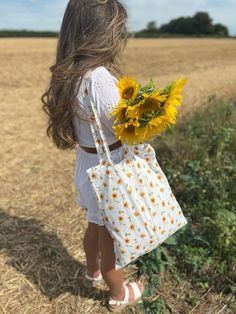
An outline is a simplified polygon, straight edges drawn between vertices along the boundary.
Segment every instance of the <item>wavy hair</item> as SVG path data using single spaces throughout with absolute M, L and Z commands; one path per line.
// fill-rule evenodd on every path
M 49 117 L 48 126 L 46 132 L 47 135 L 60 150 L 74 149 L 77 145 L 72 122 L 73 116 L 76 112 L 77 103 L 76 96 L 79 90 L 81 83 L 81 78 L 85 75 L 87 71 L 95 68 L 99 66 L 105 66 L 120 75 L 119 64 L 120 55 L 127 43 L 127 12 L 123 5 L 117 0 L 70 0 L 65 11 L 58 39 L 57 46 L 56 61 L 54 65 L 49 68 L 52 73 L 49 86 L 41 98 L 43 104 L 42 109 Z

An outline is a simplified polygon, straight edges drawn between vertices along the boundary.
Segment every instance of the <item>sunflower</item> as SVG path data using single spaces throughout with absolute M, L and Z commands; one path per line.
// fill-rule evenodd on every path
M 136 135 L 139 135 L 139 141 L 142 141 L 147 140 L 155 136 L 156 136 L 166 130 L 169 125 L 174 124 L 172 117 L 167 114 L 163 114 L 165 115 L 153 117 L 145 126 L 143 126 L 136 128 Z
M 176 107 L 182 103 L 182 97 L 180 94 L 188 78 L 181 78 L 169 84 L 163 89 L 156 90 L 152 81 L 146 86 L 140 89 L 140 86 L 133 77 L 124 77 L 119 80 L 118 85 L 121 98 L 119 103 L 111 114 L 115 116 L 114 125 L 111 127 L 114 129 L 115 137 L 121 140 L 122 143 L 126 142 L 130 145 L 143 142 L 163 132 L 170 126 L 176 123 L 176 117 L 178 112 Z
M 161 115 L 163 116 L 158 116 L 151 119 L 149 123 L 152 127 L 150 130 L 150 137 L 154 136 L 161 133 L 166 129 L 167 125 L 164 120 L 164 116 L 166 115 Z M 168 119 L 168 117 L 165 118 Z
M 127 107 L 126 114 L 126 118 L 130 118 L 133 119 L 138 118 L 138 114 L 139 108 L 142 103 L 142 102 L 143 101 L 139 102 L 134 105 L 130 105 Z
M 151 129 L 149 136 L 151 137 L 161 133 L 167 129 L 170 125 L 176 124 L 176 120 L 177 112 L 176 106 L 181 104 L 182 98 L 180 94 L 182 90 L 184 85 L 186 84 L 187 78 L 181 78 L 176 81 L 170 85 L 169 95 L 168 95 L 166 100 L 164 103 L 164 108 L 165 114 L 159 117 L 159 116 L 153 118 L 149 123 L 154 126 L 156 126 Z
M 143 96 L 145 100 L 154 99 L 158 102 L 160 103 L 164 101 L 165 101 L 166 97 L 165 94 L 164 96 L 162 90 L 157 90 L 151 93 L 144 93 Z
M 163 117 L 163 123 L 165 123 L 168 127 L 168 125 L 175 124 L 176 122 L 177 111 L 176 106 L 180 105 L 182 101 L 182 97 L 180 94 L 182 90 L 184 85 L 186 84 L 187 78 L 182 78 L 173 83 L 169 94 L 165 103 L 165 113 L 166 113 Z
M 161 108 L 160 106 L 162 102 L 164 102 L 166 98 L 166 96 L 162 94 L 162 93 L 161 89 L 160 91 L 155 91 L 151 93 L 144 93 L 142 97 L 143 99 L 138 103 L 133 106 L 128 106 L 126 112 L 126 117 L 129 118 L 135 118 L 139 119 L 144 115 L 152 111 L 153 110 L 160 110 Z
M 119 120 L 120 122 L 124 121 L 126 117 L 126 113 L 128 106 L 127 102 L 122 99 L 121 99 L 119 103 L 113 110 L 111 113 L 111 116 L 115 116 L 114 123 L 115 123 Z
M 130 100 L 135 100 L 137 94 L 139 90 L 139 85 L 134 77 L 123 77 L 118 81 L 117 85 L 119 89 L 121 99 Z
M 115 137 L 121 140 L 122 144 L 127 140 L 128 144 L 131 145 L 137 141 L 138 139 L 138 138 L 135 133 L 135 129 L 139 126 L 139 124 L 138 120 L 134 119 L 129 119 L 128 121 L 118 125 L 113 125 L 112 127 L 115 131 Z
M 143 95 L 144 99 L 144 101 L 142 105 L 140 106 L 139 111 L 140 116 L 142 116 L 142 115 L 150 112 L 153 110 L 160 110 L 161 108 L 161 103 L 163 103 L 165 101 L 166 97 L 167 96 L 163 95 L 161 90 L 157 91 L 154 91 L 154 92 L 150 94 L 146 94 L 146 93 Z
M 143 126 L 141 126 L 141 125 L 135 128 L 135 135 L 137 138 L 137 143 L 139 143 L 143 142 L 143 141 L 148 139 L 152 133 L 153 126 L 148 123 Z
M 177 106 L 181 104 L 182 98 L 182 97 L 180 94 L 185 84 L 186 84 L 187 78 L 184 77 L 177 80 L 173 83 L 171 87 L 170 92 L 166 101 L 165 106 L 166 107 L 168 107 L 170 104 L 173 108 L 173 106 Z

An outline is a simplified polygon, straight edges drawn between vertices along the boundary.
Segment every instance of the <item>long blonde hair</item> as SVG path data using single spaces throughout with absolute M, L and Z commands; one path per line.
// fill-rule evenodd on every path
M 70 0 L 65 11 L 58 39 L 56 59 L 55 65 L 50 67 L 52 74 L 49 86 L 46 92 L 42 95 L 41 99 L 43 103 L 42 109 L 49 117 L 48 126 L 46 132 L 47 136 L 52 138 L 53 143 L 61 150 L 72 149 L 76 147 L 76 140 L 74 132 L 72 120 L 77 106 L 76 96 L 80 87 L 81 79 L 78 85 L 78 80 L 84 76 L 86 72 L 99 66 L 105 66 L 111 70 L 120 73 L 118 62 L 121 53 L 127 42 L 127 12 L 123 5 L 117 0 Z

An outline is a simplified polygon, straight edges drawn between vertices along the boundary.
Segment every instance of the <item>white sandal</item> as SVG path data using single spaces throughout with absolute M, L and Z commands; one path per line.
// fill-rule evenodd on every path
M 101 283 L 105 281 L 103 279 L 102 276 L 101 272 L 97 277 L 92 277 L 87 274 L 87 271 L 85 271 L 83 281 L 83 285 L 88 288 L 93 287 L 95 287 L 97 283 Z
M 133 290 L 134 294 L 134 301 L 129 301 L 129 289 L 127 285 L 127 284 L 124 283 L 123 285 L 125 289 L 125 293 L 124 300 L 114 300 L 114 299 L 110 297 L 108 304 L 108 309 L 112 312 L 119 312 L 127 306 L 129 305 L 133 305 L 137 303 L 141 303 L 143 302 L 141 298 L 142 296 L 142 294 L 137 282 L 132 282 L 128 284 L 130 284 Z
M 87 274 L 87 270 L 86 272 L 85 270 L 83 280 L 83 285 L 88 288 L 95 287 L 96 287 L 97 282 L 98 283 L 105 283 L 104 279 L 103 278 L 101 273 L 96 277 L 92 277 Z M 128 280 L 127 280 L 123 282 L 125 283 L 124 284 L 128 282 Z

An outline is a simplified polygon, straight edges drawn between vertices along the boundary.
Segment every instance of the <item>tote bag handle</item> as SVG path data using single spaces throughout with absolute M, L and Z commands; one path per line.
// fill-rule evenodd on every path
M 105 136 L 99 116 L 95 105 L 92 99 L 90 96 L 89 91 L 88 93 L 85 97 L 87 101 L 86 102 L 86 106 L 87 104 L 90 114 L 89 121 L 93 138 L 95 143 L 100 164 L 104 166 L 103 161 L 105 161 L 108 163 L 113 164 L 113 162 L 111 154 Z M 87 77 L 85 77 L 85 86 L 87 86 Z

